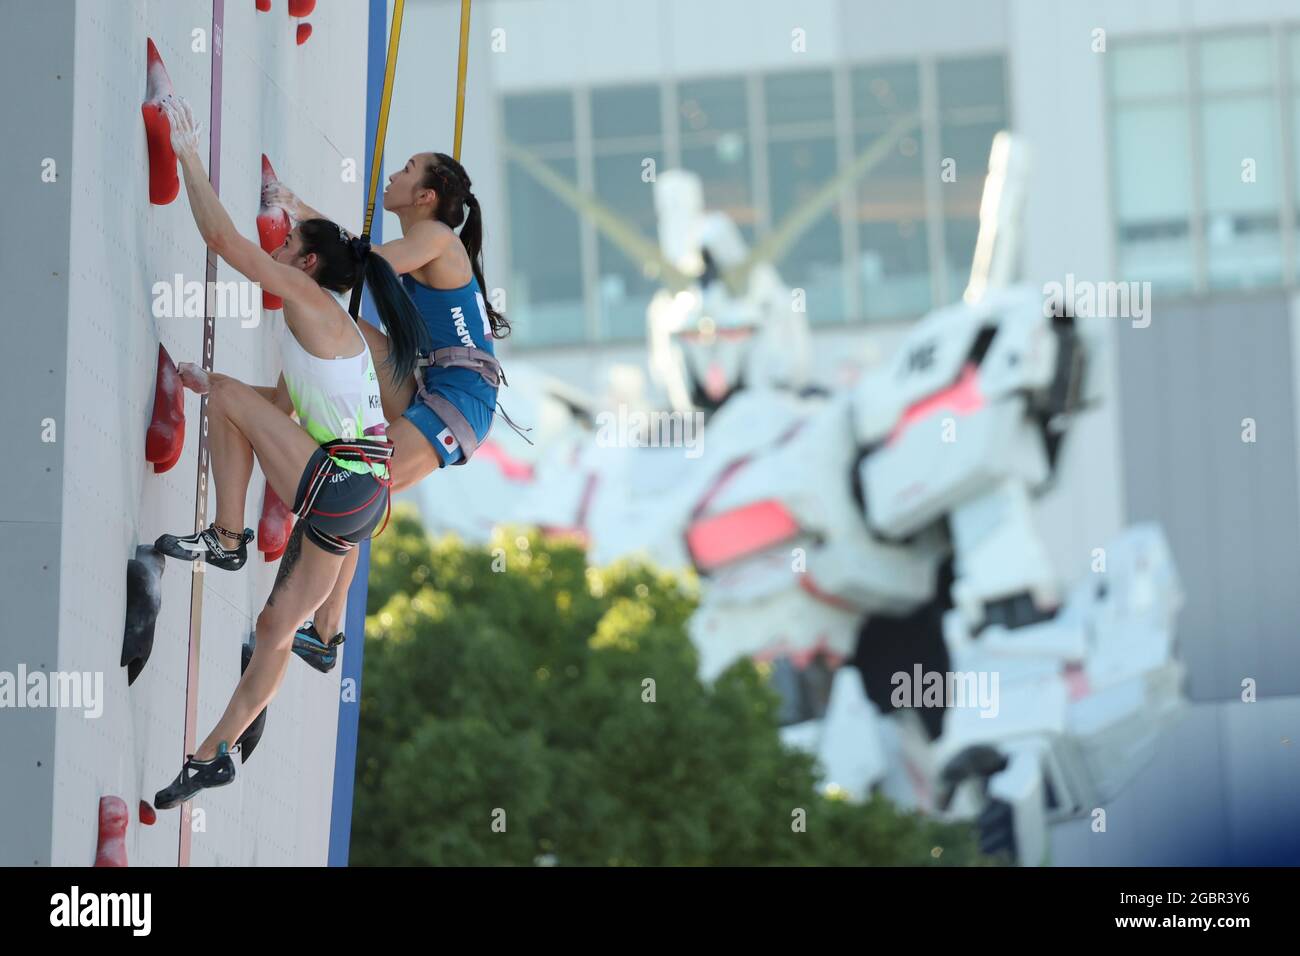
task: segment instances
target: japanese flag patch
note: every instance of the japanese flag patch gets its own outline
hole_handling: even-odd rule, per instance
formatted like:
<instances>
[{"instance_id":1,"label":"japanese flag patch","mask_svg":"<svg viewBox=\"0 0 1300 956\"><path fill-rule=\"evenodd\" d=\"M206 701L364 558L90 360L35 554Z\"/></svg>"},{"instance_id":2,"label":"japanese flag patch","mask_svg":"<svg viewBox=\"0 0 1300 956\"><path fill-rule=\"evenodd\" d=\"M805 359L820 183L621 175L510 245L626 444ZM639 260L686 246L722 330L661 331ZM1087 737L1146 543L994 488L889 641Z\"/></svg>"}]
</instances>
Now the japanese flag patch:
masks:
<instances>
[{"instance_id":1,"label":"japanese flag patch","mask_svg":"<svg viewBox=\"0 0 1300 956\"><path fill-rule=\"evenodd\" d=\"M459 442L454 438L449 427L446 427L437 434L437 443L449 457L460 450Z\"/></svg>"}]
</instances>

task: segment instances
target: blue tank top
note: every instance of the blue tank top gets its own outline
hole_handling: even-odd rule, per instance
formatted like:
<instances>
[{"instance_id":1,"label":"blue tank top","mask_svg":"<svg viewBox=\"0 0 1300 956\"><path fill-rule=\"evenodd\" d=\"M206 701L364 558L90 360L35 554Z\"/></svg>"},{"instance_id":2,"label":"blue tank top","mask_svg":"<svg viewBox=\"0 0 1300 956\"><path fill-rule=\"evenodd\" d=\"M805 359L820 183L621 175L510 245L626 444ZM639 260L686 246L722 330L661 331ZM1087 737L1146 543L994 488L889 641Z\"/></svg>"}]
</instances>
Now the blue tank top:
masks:
<instances>
[{"instance_id":1,"label":"blue tank top","mask_svg":"<svg viewBox=\"0 0 1300 956\"><path fill-rule=\"evenodd\" d=\"M472 277L466 285L456 289L434 289L404 274L401 281L423 318L434 349L455 346L475 347L494 355L493 336L485 302L476 278ZM485 434L496 405L497 391L476 372L466 368L452 367L444 368L430 367L425 369L425 388L432 392L437 392L457 407L481 436Z\"/></svg>"}]
</instances>

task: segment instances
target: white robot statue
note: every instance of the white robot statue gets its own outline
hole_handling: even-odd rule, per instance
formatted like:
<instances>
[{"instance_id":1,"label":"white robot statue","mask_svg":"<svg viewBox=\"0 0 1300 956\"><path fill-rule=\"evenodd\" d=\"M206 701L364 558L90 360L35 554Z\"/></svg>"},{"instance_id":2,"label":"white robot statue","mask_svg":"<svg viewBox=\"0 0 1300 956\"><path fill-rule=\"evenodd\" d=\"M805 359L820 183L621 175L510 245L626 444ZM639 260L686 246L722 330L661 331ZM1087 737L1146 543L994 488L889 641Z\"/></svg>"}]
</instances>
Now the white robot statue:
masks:
<instances>
[{"instance_id":1,"label":"white robot statue","mask_svg":"<svg viewBox=\"0 0 1300 956\"><path fill-rule=\"evenodd\" d=\"M476 486L498 523L520 521L585 534L596 564L639 552L668 567L691 563L703 577L703 602L689 625L707 679L745 655L769 664L786 703L785 738L818 754L826 782L859 797L876 788L903 805L978 823L985 847L1033 864L1045 859L1049 820L1089 812L1131 776L1182 703L1182 669L1174 653L1174 621L1182 596L1167 546L1156 527L1131 528L1109 545L1092 578L1065 592L1034 525L1034 501L1051 485L1071 418L1082 410L1089 346L1070 319L1030 287L1012 287L1024 180L1024 150L1002 133L994 143L970 285L963 301L918 321L891 359L845 392L822 398L800 394L807 365L807 328L769 265L728 271L746 252L733 223L703 212L695 179L664 172L656 188L663 256L695 284L659 293L649 311L652 365L678 416L710 413L703 454L601 441L599 423L574 414L556 442L533 453L531 478L493 495ZM463 507L443 482L438 498Z\"/></svg>"},{"instance_id":2,"label":"white robot statue","mask_svg":"<svg viewBox=\"0 0 1300 956\"><path fill-rule=\"evenodd\" d=\"M770 262L753 257L734 222L722 212L705 211L700 177L679 169L660 172L654 186L660 252L665 262L680 275L694 277L688 288L664 288L654 295L646 313L651 377L663 390L672 411L648 413L641 447L628 447L627 435L617 442L602 441L599 433L583 463L591 475L580 521L594 562L598 564L637 554L670 569L690 564L682 533L708 493L739 462L780 440L820 399L819 391L807 388L809 332L805 314ZM698 447L683 448L680 443L659 444L657 436L674 425L699 439Z\"/></svg>"},{"instance_id":3,"label":"white robot statue","mask_svg":"<svg viewBox=\"0 0 1300 956\"><path fill-rule=\"evenodd\" d=\"M783 284L771 262L749 263L750 252L736 224L722 212L704 210L702 183L697 175L683 170L669 170L658 174L653 188L660 247L665 258L682 273L696 278L692 287L676 292L662 288L653 298L647 313L651 376L664 390L671 408L682 412L700 410L710 414L740 388L770 388L797 391L806 384L809 358L809 333L806 316L793 292ZM732 278L743 270L744 280Z\"/></svg>"},{"instance_id":4,"label":"white robot statue","mask_svg":"<svg viewBox=\"0 0 1300 956\"><path fill-rule=\"evenodd\" d=\"M965 300L918 321L891 360L802 420L800 425L710 490L685 536L694 564L705 578L702 604L690 626L709 678L742 656L771 661L787 703L787 740L818 753L826 782L859 797L876 788L904 805L979 824L984 848L1034 865L1046 859L1048 821L1091 811L1134 773L1182 704L1183 669L1175 656L1174 623L1182 596L1164 536L1153 526L1130 528L1106 548L1092 578L1064 595L1033 522L1033 502L1052 482L1066 428L1081 408L1088 348L1071 320L1033 288L1006 285L1013 271L1024 159L1022 147L1001 133L994 145L972 278Z\"/></svg>"}]
</instances>

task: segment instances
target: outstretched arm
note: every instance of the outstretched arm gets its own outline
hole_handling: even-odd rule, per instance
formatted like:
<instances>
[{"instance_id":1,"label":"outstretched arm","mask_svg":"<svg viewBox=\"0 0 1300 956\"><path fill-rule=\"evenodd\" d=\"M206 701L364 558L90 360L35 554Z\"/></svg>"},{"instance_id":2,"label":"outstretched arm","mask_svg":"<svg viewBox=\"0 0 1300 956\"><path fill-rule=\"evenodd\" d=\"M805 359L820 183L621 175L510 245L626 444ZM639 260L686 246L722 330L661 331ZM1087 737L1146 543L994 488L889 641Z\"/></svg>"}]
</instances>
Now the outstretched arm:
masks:
<instances>
[{"instance_id":1,"label":"outstretched arm","mask_svg":"<svg viewBox=\"0 0 1300 956\"><path fill-rule=\"evenodd\" d=\"M300 199L287 185L277 181L271 183L264 189L262 199L265 204L271 206L277 206L285 210L294 222L300 222L311 219L319 218L330 219Z\"/></svg>"},{"instance_id":2,"label":"outstretched arm","mask_svg":"<svg viewBox=\"0 0 1300 956\"><path fill-rule=\"evenodd\" d=\"M172 142L183 173L191 209L201 235L208 247L246 277L260 283L264 289L285 299L306 305L316 304L329 298L316 282L302 271L275 261L256 244L240 235L212 187L198 152L198 126L187 101L173 96L162 101L172 129Z\"/></svg>"},{"instance_id":3,"label":"outstretched arm","mask_svg":"<svg viewBox=\"0 0 1300 956\"><path fill-rule=\"evenodd\" d=\"M397 275L408 274L426 265L444 253L450 240L456 238L456 234L448 229L441 229L430 220L420 220L411 226L407 234L372 249L388 261Z\"/></svg>"},{"instance_id":4,"label":"outstretched arm","mask_svg":"<svg viewBox=\"0 0 1300 956\"><path fill-rule=\"evenodd\" d=\"M410 273L424 266L443 253L454 233L439 228L430 221L422 220L412 226L406 235L382 244L372 247L372 251L382 256L392 267L398 275ZM277 183L267 189L264 199L268 204L284 208L294 222L317 218L329 219L305 202L283 183Z\"/></svg>"}]
</instances>

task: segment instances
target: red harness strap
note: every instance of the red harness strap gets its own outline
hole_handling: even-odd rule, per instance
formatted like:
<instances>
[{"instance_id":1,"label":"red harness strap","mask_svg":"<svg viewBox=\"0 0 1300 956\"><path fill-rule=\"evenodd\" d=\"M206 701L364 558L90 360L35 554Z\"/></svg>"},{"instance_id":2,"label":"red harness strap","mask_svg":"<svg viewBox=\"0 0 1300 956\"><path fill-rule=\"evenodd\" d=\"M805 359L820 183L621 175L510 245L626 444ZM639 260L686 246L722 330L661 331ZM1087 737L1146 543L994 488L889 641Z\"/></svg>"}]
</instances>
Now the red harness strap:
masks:
<instances>
[{"instance_id":1,"label":"red harness strap","mask_svg":"<svg viewBox=\"0 0 1300 956\"><path fill-rule=\"evenodd\" d=\"M315 501L330 475L337 466L331 459L336 458L346 461L359 461L369 465L383 464L392 459L394 448L390 442L363 441L351 441L339 439L321 445L328 455L318 465L309 482L308 492L296 513L302 518L315 514L325 517L342 517L359 512L370 506L377 497L392 487L393 478L371 474L379 486L370 499L356 508L341 513L327 513L315 508ZM391 515L391 493L387 502L384 522L372 537L382 533L386 528Z\"/></svg>"}]
</instances>

